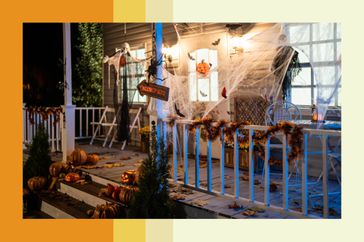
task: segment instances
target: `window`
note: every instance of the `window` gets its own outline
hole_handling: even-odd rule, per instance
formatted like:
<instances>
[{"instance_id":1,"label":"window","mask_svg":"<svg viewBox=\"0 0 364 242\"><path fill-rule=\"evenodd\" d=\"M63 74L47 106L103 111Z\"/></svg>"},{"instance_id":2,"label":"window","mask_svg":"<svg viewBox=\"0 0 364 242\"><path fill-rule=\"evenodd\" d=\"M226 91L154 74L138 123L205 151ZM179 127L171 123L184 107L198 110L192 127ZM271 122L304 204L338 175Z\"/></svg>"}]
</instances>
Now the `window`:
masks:
<instances>
[{"instance_id":1,"label":"window","mask_svg":"<svg viewBox=\"0 0 364 242\"><path fill-rule=\"evenodd\" d=\"M189 73L189 93L191 101L213 102L218 100L218 73L217 69L218 65L217 58L217 51L215 50L204 49L200 49L190 53L192 58L190 58L188 67ZM211 68L208 75L204 76L196 72L196 65L202 62L203 59L207 63L211 64Z\"/></svg>"},{"instance_id":2,"label":"window","mask_svg":"<svg viewBox=\"0 0 364 242\"><path fill-rule=\"evenodd\" d=\"M299 60L301 64L302 70L296 78L292 81L291 102L297 105L309 105L316 104L317 88L316 78L320 78L320 82L322 86L334 89L336 81L340 76L340 69L339 65L341 53L341 25L338 23L313 23L311 24L287 24L286 28L291 45L299 52ZM337 91L330 100L330 106L341 106L341 84ZM316 73L316 77L313 71L311 63L315 66Z\"/></svg>"},{"instance_id":3,"label":"window","mask_svg":"<svg viewBox=\"0 0 364 242\"><path fill-rule=\"evenodd\" d=\"M128 97L129 101L133 100L133 103L144 103L148 100L146 100L146 96L141 96L137 90L137 86L144 78L145 80L144 72L145 74L145 69L144 62L135 62L134 58L141 60L145 59L145 50L146 49L143 48L139 49L131 50L130 53L131 57L129 58L128 59L128 63L126 67L121 67L120 70L120 91L118 94L119 102L121 103L122 101L123 89L122 83L124 76L124 68L127 68L126 73L127 71Z\"/></svg>"}]
</instances>

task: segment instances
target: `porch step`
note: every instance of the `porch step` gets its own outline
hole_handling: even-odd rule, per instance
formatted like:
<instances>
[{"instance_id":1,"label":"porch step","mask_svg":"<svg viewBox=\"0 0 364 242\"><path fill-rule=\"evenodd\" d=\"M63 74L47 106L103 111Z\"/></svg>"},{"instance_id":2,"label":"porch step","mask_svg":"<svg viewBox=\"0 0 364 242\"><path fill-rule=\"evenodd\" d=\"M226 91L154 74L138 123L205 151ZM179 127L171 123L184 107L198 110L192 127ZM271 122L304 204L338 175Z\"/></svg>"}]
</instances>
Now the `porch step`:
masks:
<instances>
[{"instance_id":1,"label":"porch step","mask_svg":"<svg viewBox=\"0 0 364 242\"><path fill-rule=\"evenodd\" d=\"M94 207L101 204L105 204L106 202L111 203L116 203L120 205L125 207L125 205L110 198L103 195L99 196L100 189L105 187L106 186L95 182L87 183L83 185L73 183L61 182L60 183L60 187L59 191L64 194L66 194L71 197L87 204Z\"/></svg>"},{"instance_id":2,"label":"porch step","mask_svg":"<svg viewBox=\"0 0 364 242\"><path fill-rule=\"evenodd\" d=\"M44 192L39 194L39 198L41 199L40 211L48 215L53 218L89 218L86 212L90 209L94 209L95 208L85 203L80 201L60 192Z\"/></svg>"}]
</instances>

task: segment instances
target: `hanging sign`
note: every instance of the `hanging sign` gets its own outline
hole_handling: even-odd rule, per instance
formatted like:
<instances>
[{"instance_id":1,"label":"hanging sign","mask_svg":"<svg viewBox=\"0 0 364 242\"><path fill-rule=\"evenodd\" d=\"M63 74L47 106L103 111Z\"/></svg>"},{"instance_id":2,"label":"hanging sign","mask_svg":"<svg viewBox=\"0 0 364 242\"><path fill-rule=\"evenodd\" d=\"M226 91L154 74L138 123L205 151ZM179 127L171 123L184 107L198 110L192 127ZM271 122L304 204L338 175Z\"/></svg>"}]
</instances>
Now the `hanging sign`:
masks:
<instances>
[{"instance_id":1,"label":"hanging sign","mask_svg":"<svg viewBox=\"0 0 364 242\"><path fill-rule=\"evenodd\" d=\"M136 86L141 96L147 95L147 96L155 98L166 101L168 101L169 95L169 88L161 85L158 85L154 83L147 83L146 80L144 80Z\"/></svg>"}]
</instances>

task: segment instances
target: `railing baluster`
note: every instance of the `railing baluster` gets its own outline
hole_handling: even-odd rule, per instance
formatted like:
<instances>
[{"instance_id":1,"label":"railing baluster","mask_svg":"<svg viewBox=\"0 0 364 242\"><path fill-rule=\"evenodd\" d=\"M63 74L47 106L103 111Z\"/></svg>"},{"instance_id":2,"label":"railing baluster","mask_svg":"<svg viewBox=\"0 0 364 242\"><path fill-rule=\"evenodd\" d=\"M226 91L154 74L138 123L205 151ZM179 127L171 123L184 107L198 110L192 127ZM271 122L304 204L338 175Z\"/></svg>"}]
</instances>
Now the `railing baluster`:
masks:
<instances>
[{"instance_id":1,"label":"railing baluster","mask_svg":"<svg viewBox=\"0 0 364 242\"><path fill-rule=\"evenodd\" d=\"M254 161L254 153L253 155L254 147L254 139L253 141L254 130L250 129L249 130L249 200L252 202L254 202L255 198L254 197Z\"/></svg>"},{"instance_id":2,"label":"railing baluster","mask_svg":"<svg viewBox=\"0 0 364 242\"><path fill-rule=\"evenodd\" d=\"M79 114L80 112L79 121L79 137L82 137L82 109L81 107Z\"/></svg>"},{"instance_id":3,"label":"railing baluster","mask_svg":"<svg viewBox=\"0 0 364 242\"><path fill-rule=\"evenodd\" d=\"M92 123L95 122L95 110L93 107L92 112ZM94 125L92 125L92 135L90 136L93 136L95 130L94 129Z\"/></svg>"},{"instance_id":4,"label":"railing baluster","mask_svg":"<svg viewBox=\"0 0 364 242\"><path fill-rule=\"evenodd\" d=\"M195 187L198 188L200 187L200 127L196 127L196 141L195 164Z\"/></svg>"},{"instance_id":5,"label":"railing baluster","mask_svg":"<svg viewBox=\"0 0 364 242\"><path fill-rule=\"evenodd\" d=\"M174 182L177 182L178 178L178 168L177 151L177 125L178 124L174 123L173 128L173 168L174 174L173 176Z\"/></svg>"},{"instance_id":6,"label":"railing baluster","mask_svg":"<svg viewBox=\"0 0 364 242\"><path fill-rule=\"evenodd\" d=\"M27 148L25 146L25 144L27 139L26 138L26 111L24 103L23 106L23 149Z\"/></svg>"},{"instance_id":7,"label":"railing baluster","mask_svg":"<svg viewBox=\"0 0 364 242\"><path fill-rule=\"evenodd\" d=\"M323 186L323 217L327 219L329 211L328 206L328 171L327 152L327 135L323 135L322 144L322 150L323 168L323 183L322 188Z\"/></svg>"},{"instance_id":8,"label":"railing baluster","mask_svg":"<svg viewBox=\"0 0 364 242\"><path fill-rule=\"evenodd\" d=\"M212 190L212 143L211 139L208 139L207 156L207 189L210 193Z\"/></svg>"},{"instance_id":9,"label":"railing baluster","mask_svg":"<svg viewBox=\"0 0 364 242\"><path fill-rule=\"evenodd\" d=\"M87 107L86 112L86 133L84 137L88 137L88 127L89 129L88 125L89 126L88 118L89 114L88 116L89 110Z\"/></svg>"},{"instance_id":10,"label":"railing baluster","mask_svg":"<svg viewBox=\"0 0 364 242\"><path fill-rule=\"evenodd\" d=\"M234 194L236 199L240 198L239 197L239 151L238 136L239 130L237 129L234 135Z\"/></svg>"},{"instance_id":11,"label":"railing baluster","mask_svg":"<svg viewBox=\"0 0 364 242\"><path fill-rule=\"evenodd\" d=\"M224 174L225 156L225 149L224 132L224 128L221 128L221 151L220 166L220 170L221 188L221 195L224 195L225 193L225 183Z\"/></svg>"},{"instance_id":12,"label":"railing baluster","mask_svg":"<svg viewBox=\"0 0 364 242\"><path fill-rule=\"evenodd\" d=\"M56 140L56 150L59 151L60 151L60 127L61 121L60 119L57 123L56 121L56 117L54 117L54 122L53 120L52 126L55 126ZM61 119L61 114L60 117Z\"/></svg>"},{"instance_id":13,"label":"railing baluster","mask_svg":"<svg viewBox=\"0 0 364 242\"><path fill-rule=\"evenodd\" d=\"M55 145L54 132L55 118L55 114L53 114L48 117L48 118L50 122L51 128L50 126L51 130L51 136L52 148L52 152L56 151L55 150Z\"/></svg>"},{"instance_id":14,"label":"railing baluster","mask_svg":"<svg viewBox=\"0 0 364 242\"><path fill-rule=\"evenodd\" d=\"M61 142L60 151L63 151L62 143L63 141L63 134L64 120L64 116L63 112L65 110L62 110L62 112L60 114L59 128L60 130L59 129L60 138ZM65 161L64 159L63 161Z\"/></svg>"},{"instance_id":15,"label":"railing baluster","mask_svg":"<svg viewBox=\"0 0 364 242\"><path fill-rule=\"evenodd\" d=\"M283 199L282 206L284 210L288 210L289 206L288 197L288 182L289 184L288 177L288 172L289 168L288 163L288 158L287 151L288 153L287 137L284 133L283 135L283 157L282 161L283 171L283 188L282 186L283 194Z\"/></svg>"},{"instance_id":16,"label":"railing baluster","mask_svg":"<svg viewBox=\"0 0 364 242\"><path fill-rule=\"evenodd\" d=\"M302 164L302 212L304 216L307 216L308 214L308 185L307 181L308 175L308 135L306 132L304 135L304 156Z\"/></svg>"},{"instance_id":17,"label":"railing baluster","mask_svg":"<svg viewBox=\"0 0 364 242\"><path fill-rule=\"evenodd\" d=\"M187 124L185 124L183 125L184 133L184 184L188 185L188 169L189 171L188 162L188 131Z\"/></svg>"},{"instance_id":18,"label":"railing baluster","mask_svg":"<svg viewBox=\"0 0 364 242\"><path fill-rule=\"evenodd\" d=\"M264 196L264 200L265 206L269 207L270 205L270 166L269 162L270 158L270 136L268 136L267 139L265 147L265 156L264 167L265 175Z\"/></svg>"}]
</instances>

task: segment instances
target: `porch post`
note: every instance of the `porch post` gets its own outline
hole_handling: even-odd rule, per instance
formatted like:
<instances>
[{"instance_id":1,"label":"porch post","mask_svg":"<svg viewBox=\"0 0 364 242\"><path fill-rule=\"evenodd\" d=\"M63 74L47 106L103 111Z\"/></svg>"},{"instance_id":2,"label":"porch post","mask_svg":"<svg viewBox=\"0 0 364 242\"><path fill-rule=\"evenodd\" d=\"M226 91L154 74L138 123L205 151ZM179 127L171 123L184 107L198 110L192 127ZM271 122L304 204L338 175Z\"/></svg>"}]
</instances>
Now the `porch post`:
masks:
<instances>
[{"instance_id":1,"label":"porch post","mask_svg":"<svg viewBox=\"0 0 364 242\"><path fill-rule=\"evenodd\" d=\"M158 85L162 85L163 73L162 62L161 64L162 56L162 40L163 36L162 29L162 23L155 23L155 47L156 59L157 63L161 63L157 65L156 78L157 76L156 83ZM158 99L156 101L157 117L158 121L156 137L159 142L162 138L162 130L161 120L159 119L163 118L163 108L162 101Z\"/></svg>"},{"instance_id":2,"label":"porch post","mask_svg":"<svg viewBox=\"0 0 364 242\"><path fill-rule=\"evenodd\" d=\"M64 114L64 120L62 130L62 143L63 159L64 163L67 159L67 156L74 150L75 130L75 107L72 103L72 80L71 57L71 29L70 23L63 23L63 52L64 74L64 104L63 108Z\"/></svg>"}]
</instances>

